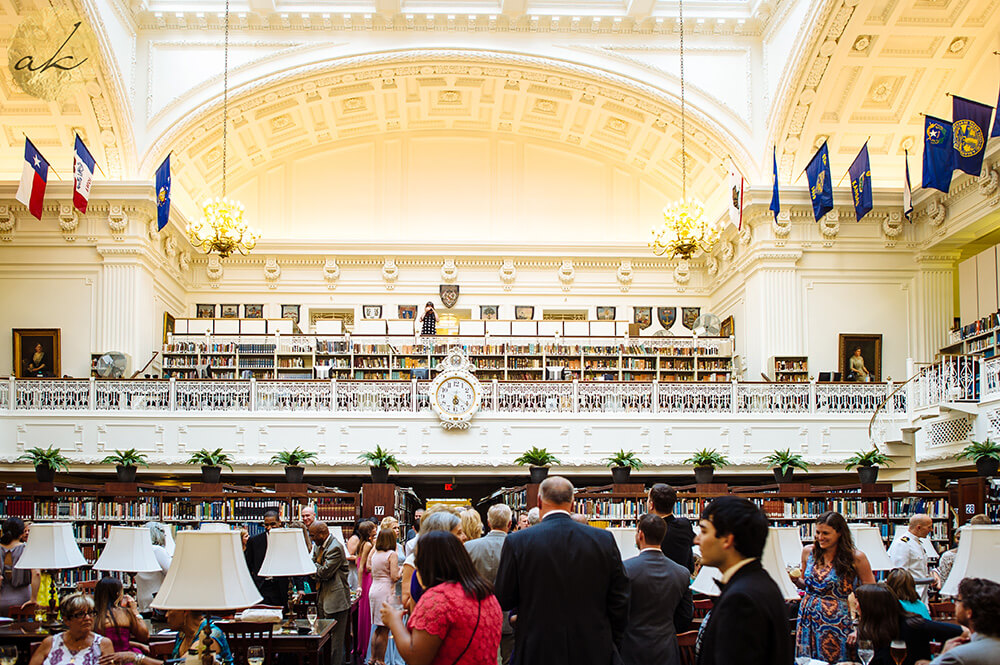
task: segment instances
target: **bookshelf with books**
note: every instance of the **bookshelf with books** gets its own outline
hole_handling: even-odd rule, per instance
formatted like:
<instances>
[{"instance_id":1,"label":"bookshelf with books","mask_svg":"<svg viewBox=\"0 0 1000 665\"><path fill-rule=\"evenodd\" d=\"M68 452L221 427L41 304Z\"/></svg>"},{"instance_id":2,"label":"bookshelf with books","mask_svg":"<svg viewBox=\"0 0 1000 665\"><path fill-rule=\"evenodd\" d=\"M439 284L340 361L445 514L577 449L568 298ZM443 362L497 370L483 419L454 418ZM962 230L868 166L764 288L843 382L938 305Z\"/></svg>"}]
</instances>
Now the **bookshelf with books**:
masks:
<instances>
[{"instance_id":1,"label":"bookshelf with books","mask_svg":"<svg viewBox=\"0 0 1000 665\"><path fill-rule=\"evenodd\" d=\"M769 378L773 381L778 382L809 382L808 365L808 358L805 356L772 356L769 360L768 365L770 372Z\"/></svg>"}]
</instances>

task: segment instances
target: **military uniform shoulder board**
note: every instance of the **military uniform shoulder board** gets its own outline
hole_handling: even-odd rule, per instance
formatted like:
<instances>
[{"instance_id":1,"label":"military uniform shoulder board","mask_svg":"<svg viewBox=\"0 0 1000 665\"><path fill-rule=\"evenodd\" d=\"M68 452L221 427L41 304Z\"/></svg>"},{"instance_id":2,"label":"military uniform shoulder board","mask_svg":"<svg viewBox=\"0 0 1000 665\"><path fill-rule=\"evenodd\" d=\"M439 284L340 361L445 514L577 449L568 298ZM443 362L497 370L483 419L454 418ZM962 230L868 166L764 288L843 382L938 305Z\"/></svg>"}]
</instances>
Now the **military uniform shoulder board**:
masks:
<instances>
[{"instance_id":1,"label":"military uniform shoulder board","mask_svg":"<svg viewBox=\"0 0 1000 665\"><path fill-rule=\"evenodd\" d=\"M901 542L909 542L909 538L908 536L905 536L901 537Z\"/></svg>"}]
</instances>

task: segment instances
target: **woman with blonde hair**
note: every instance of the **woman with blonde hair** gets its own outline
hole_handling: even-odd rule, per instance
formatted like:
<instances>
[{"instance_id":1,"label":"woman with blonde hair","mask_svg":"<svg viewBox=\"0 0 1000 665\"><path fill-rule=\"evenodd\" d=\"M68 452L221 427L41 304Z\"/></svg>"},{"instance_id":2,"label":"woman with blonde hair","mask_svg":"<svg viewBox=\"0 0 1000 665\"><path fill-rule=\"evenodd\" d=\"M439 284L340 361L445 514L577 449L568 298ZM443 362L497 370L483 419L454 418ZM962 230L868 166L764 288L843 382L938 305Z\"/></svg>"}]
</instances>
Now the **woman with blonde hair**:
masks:
<instances>
[{"instance_id":1,"label":"woman with blonde hair","mask_svg":"<svg viewBox=\"0 0 1000 665\"><path fill-rule=\"evenodd\" d=\"M460 539L463 543L467 541L476 539L483 535L483 523L477 510L471 509L467 509L462 512L460 516L462 529L462 535Z\"/></svg>"},{"instance_id":2,"label":"woman with blonde hair","mask_svg":"<svg viewBox=\"0 0 1000 665\"><path fill-rule=\"evenodd\" d=\"M368 567L372 575L372 583L369 593L369 601L372 612L373 637L372 642L372 657L375 665L384 665L389 633L381 618L381 605L395 596L395 584L401 577L398 554L396 550L396 532L391 528L381 528L375 543L375 550L368 558Z\"/></svg>"},{"instance_id":3,"label":"woman with blonde hair","mask_svg":"<svg viewBox=\"0 0 1000 665\"><path fill-rule=\"evenodd\" d=\"M60 613L67 629L63 632L45 638L31 657L30 665L54 665L75 662L78 655L82 655L81 662L97 663L100 658L114 655L111 641L93 632L95 616L94 603L91 597L82 593L74 593L63 599L60 608ZM137 659L141 659L141 654L135 654Z\"/></svg>"}]
</instances>

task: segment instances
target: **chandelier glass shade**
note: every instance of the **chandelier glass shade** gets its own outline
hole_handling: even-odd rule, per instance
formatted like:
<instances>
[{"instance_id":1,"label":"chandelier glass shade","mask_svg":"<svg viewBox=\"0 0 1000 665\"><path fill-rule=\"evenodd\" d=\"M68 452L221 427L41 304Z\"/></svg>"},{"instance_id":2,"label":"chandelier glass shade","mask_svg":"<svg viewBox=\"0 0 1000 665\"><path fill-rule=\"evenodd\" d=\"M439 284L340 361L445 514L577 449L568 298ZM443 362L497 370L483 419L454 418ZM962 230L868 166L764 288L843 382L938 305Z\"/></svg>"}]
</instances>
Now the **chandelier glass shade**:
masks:
<instances>
[{"instance_id":1,"label":"chandelier glass shade","mask_svg":"<svg viewBox=\"0 0 1000 665\"><path fill-rule=\"evenodd\" d=\"M226 258L236 251L245 255L253 250L259 238L259 233L250 228L244 218L244 208L241 203L225 198L213 198L203 205L203 218L188 224L186 232L191 244L207 253L216 253L222 258Z\"/></svg>"},{"instance_id":2,"label":"chandelier glass shade","mask_svg":"<svg viewBox=\"0 0 1000 665\"><path fill-rule=\"evenodd\" d=\"M684 200L668 204L663 210L663 224L652 229L652 239L649 244L656 256L667 255L689 260L699 249L709 254L720 237L720 228L705 217L703 206L695 200Z\"/></svg>"}]
</instances>

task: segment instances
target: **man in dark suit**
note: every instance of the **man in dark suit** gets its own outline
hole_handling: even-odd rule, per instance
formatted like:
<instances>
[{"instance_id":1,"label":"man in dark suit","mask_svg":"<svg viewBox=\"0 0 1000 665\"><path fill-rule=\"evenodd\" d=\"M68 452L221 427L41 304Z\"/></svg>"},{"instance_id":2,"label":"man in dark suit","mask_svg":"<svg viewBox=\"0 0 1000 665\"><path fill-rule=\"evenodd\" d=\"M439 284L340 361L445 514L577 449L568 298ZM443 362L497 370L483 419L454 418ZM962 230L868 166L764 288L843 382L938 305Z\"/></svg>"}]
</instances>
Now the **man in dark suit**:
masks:
<instances>
[{"instance_id":1,"label":"man in dark suit","mask_svg":"<svg viewBox=\"0 0 1000 665\"><path fill-rule=\"evenodd\" d=\"M512 525L512 512L508 505L497 504L490 507L487 514L487 521L491 530L484 536L467 541L464 545L478 573L491 584L495 584L503 545ZM502 627L500 650L500 661L502 665L509 665L514 641L512 625L510 625L508 613L505 612Z\"/></svg>"},{"instance_id":2,"label":"man in dark suit","mask_svg":"<svg viewBox=\"0 0 1000 665\"><path fill-rule=\"evenodd\" d=\"M331 643L332 665L344 664L344 646L351 595L348 579L349 566L343 546L329 531L328 526L323 522L314 522L309 528L310 538L314 544L312 557L317 567L315 577L317 584L317 603L318 617L324 619L334 619L336 622L331 632Z\"/></svg>"},{"instance_id":3,"label":"man in dark suit","mask_svg":"<svg viewBox=\"0 0 1000 665\"><path fill-rule=\"evenodd\" d=\"M637 526L636 543L640 551L639 555L623 562L630 582L629 619L622 645L621 656L625 665L681 665L677 642L677 633L686 630L693 616L693 606L689 572L683 567L667 558L659 548L666 531L666 522L659 516L648 514L641 517Z\"/></svg>"},{"instance_id":4,"label":"man in dark suit","mask_svg":"<svg viewBox=\"0 0 1000 665\"><path fill-rule=\"evenodd\" d=\"M265 557L267 549L267 539L270 528L281 527L278 510L268 509L264 514L263 522L264 530L248 539L244 553L246 562L254 582L263 599L263 604L285 607L287 600L289 577L260 577L259 572Z\"/></svg>"},{"instance_id":5,"label":"man in dark suit","mask_svg":"<svg viewBox=\"0 0 1000 665\"><path fill-rule=\"evenodd\" d=\"M700 522L700 533L696 540L701 549L703 565L717 567L723 574L722 582L717 583L722 592L714 602L713 608L703 623L698 638L697 665L791 665L794 655L788 613L780 590L762 566L760 560L768 534L768 521L762 510L744 497L724 496L713 500L703 511Z\"/></svg>"},{"instance_id":6,"label":"man in dark suit","mask_svg":"<svg viewBox=\"0 0 1000 665\"><path fill-rule=\"evenodd\" d=\"M534 527L508 535L504 541L494 590L502 608L512 612L515 635L512 665L619 665L621 661L618 650L627 624L628 602L628 581L614 537L609 532L574 522L571 517L573 506L573 486L567 479L556 476L545 479L539 489L537 502L542 520Z\"/></svg>"},{"instance_id":7,"label":"man in dark suit","mask_svg":"<svg viewBox=\"0 0 1000 665\"><path fill-rule=\"evenodd\" d=\"M667 532L661 546L663 553L671 560L687 568L689 572L694 572L694 561L692 547L694 540L694 530L690 521L685 518L673 516L677 495L676 490L669 485L662 483L657 483L652 486L648 493L647 502L647 510L665 520L667 527Z\"/></svg>"}]
</instances>

